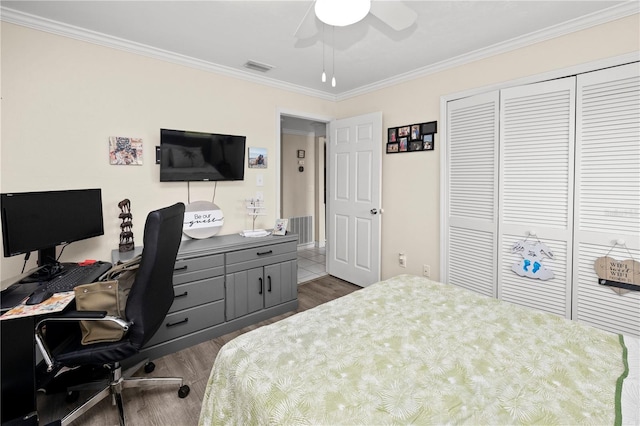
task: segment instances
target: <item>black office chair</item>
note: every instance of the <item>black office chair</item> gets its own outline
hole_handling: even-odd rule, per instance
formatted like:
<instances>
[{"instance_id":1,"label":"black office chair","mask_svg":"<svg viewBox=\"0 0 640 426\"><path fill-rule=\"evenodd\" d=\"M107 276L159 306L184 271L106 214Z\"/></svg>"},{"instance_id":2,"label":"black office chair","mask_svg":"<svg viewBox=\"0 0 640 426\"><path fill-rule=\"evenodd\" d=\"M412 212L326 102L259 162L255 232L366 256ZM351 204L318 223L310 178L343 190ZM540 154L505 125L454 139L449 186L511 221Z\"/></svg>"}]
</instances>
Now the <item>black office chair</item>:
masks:
<instances>
[{"instance_id":1,"label":"black office chair","mask_svg":"<svg viewBox=\"0 0 640 426\"><path fill-rule=\"evenodd\" d=\"M129 372L133 373L144 364L144 361L123 373L120 363L137 354L153 336L162 324L174 299L173 279L173 270L181 239L185 206L181 202L172 206L151 212L147 217L144 230L143 248L140 266L130 291L125 309L127 320L107 316L104 312L85 312L73 311L57 317L46 318L36 326L36 342L41 351L49 372L65 367L96 366L108 368L109 372L108 384L97 394L78 407L61 420L62 425L69 424L110 394L114 404L118 407L121 425L125 424L124 408L121 393L123 389L131 387L142 387L169 384L181 386L178 393L181 398L188 396L189 390L181 378L126 378ZM128 331L121 341L86 345L80 343L80 333L70 338L52 351L48 348L42 326L48 323L52 329L61 321L67 322L80 320L112 321L119 324ZM151 369L145 368L146 373Z\"/></svg>"}]
</instances>

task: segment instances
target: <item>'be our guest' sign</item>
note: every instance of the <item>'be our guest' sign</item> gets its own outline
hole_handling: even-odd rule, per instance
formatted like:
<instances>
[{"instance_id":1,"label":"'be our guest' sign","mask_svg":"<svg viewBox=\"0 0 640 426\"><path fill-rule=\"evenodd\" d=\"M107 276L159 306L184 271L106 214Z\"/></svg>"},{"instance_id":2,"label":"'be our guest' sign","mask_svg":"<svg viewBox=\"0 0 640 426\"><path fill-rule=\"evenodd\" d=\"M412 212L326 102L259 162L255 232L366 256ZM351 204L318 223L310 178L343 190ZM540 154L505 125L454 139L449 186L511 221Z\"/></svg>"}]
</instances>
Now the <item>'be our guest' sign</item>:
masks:
<instances>
[{"instance_id":1,"label":"'be our guest' sign","mask_svg":"<svg viewBox=\"0 0 640 426\"><path fill-rule=\"evenodd\" d=\"M188 236L195 239L201 239L208 238L217 234L223 225L224 217L222 212L217 205L206 201L195 201L186 206L185 210L183 228L183 233Z\"/></svg>"}]
</instances>

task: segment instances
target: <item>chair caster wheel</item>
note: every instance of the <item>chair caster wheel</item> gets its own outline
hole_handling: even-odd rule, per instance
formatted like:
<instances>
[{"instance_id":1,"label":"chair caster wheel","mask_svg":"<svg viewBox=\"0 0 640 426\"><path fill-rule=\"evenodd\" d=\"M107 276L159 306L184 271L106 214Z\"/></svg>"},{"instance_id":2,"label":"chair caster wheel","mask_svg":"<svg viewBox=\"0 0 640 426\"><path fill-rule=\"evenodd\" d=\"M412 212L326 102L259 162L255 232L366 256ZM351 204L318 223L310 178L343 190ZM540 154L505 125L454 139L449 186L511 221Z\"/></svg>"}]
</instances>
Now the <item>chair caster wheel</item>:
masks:
<instances>
[{"instance_id":1,"label":"chair caster wheel","mask_svg":"<svg viewBox=\"0 0 640 426\"><path fill-rule=\"evenodd\" d=\"M65 402L69 404L73 403L77 401L79 397L79 391L68 391L66 396L65 398Z\"/></svg>"},{"instance_id":2,"label":"chair caster wheel","mask_svg":"<svg viewBox=\"0 0 640 426\"><path fill-rule=\"evenodd\" d=\"M154 371L155 369L155 364L152 362L148 362L144 367L144 372L148 374Z\"/></svg>"},{"instance_id":3,"label":"chair caster wheel","mask_svg":"<svg viewBox=\"0 0 640 426\"><path fill-rule=\"evenodd\" d=\"M190 389L188 385L184 385L179 388L178 393L179 398L184 398L189 394L190 390Z\"/></svg>"}]
</instances>

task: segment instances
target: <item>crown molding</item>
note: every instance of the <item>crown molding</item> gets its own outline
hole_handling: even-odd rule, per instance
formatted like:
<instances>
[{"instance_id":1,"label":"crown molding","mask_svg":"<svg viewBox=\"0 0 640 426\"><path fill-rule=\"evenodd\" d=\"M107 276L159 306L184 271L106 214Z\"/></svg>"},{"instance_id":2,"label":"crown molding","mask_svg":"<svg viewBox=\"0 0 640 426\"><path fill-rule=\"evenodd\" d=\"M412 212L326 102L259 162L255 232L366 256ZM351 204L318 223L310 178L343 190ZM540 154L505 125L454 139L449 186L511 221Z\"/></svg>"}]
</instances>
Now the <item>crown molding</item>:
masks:
<instances>
[{"instance_id":1,"label":"crown molding","mask_svg":"<svg viewBox=\"0 0 640 426\"><path fill-rule=\"evenodd\" d=\"M515 50L548 40L640 13L640 1L632 0L603 10L535 32L499 43L424 67L383 80L337 95L336 100L341 101L422 77L473 62Z\"/></svg>"},{"instance_id":2,"label":"crown molding","mask_svg":"<svg viewBox=\"0 0 640 426\"><path fill-rule=\"evenodd\" d=\"M235 78L279 89L335 102L336 96L328 93L284 82L267 77L255 75L249 72L205 61L124 39L33 15L12 9L0 6L0 20L6 22L70 38L164 61Z\"/></svg>"},{"instance_id":3,"label":"crown molding","mask_svg":"<svg viewBox=\"0 0 640 426\"><path fill-rule=\"evenodd\" d=\"M112 36L29 14L12 9L0 5L0 20L6 22L107 47L205 71L227 76L275 88L334 102L348 99L466 64L500 54L506 53L521 48L632 15L640 12L640 3L636 0L631 0L622 4L532 33L506 41L421 68L335 95L325 92L276 80L268 77L255 75L249 72L220 65Z\"/></svg>"}]
</instances>

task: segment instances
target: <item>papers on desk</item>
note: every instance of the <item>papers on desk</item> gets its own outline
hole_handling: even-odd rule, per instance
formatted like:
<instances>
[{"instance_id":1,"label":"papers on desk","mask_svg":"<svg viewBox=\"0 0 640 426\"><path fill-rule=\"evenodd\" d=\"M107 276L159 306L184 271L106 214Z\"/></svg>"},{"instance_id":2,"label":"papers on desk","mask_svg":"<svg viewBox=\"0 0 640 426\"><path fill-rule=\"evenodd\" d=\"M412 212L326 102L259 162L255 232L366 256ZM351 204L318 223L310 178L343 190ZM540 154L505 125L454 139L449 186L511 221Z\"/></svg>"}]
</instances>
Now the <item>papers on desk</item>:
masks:
<instances>
[{"instance_id":1,"label":"papers on desk","mask_svg":"<svg viewBox=\"0 0 640 426\"><path fill-rule=\"evenodd\" d=\"M240 233L241 236L248 237L262 237L270 235L272 233L262 229L257 229L259 230L245 230L241 232Z\"/></svg>"},{"instance_id":2,"label":"papers on desk","mask_svg":"<svg viewBox=\"0 0 640 426\"><path fill-rule=\"evenodd\" d=\"M20 304L0 316L0 320L4 320L53 313L62 311L74 298L74 291L55 293L50 298L39 304L33 305L28 305L24 304L25 300Z\"/></svg>"}]
</instances>

